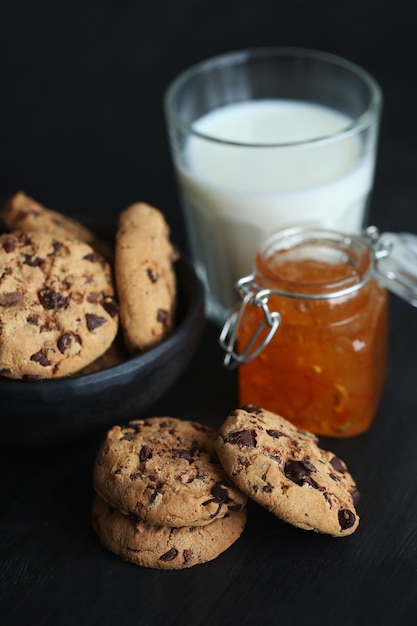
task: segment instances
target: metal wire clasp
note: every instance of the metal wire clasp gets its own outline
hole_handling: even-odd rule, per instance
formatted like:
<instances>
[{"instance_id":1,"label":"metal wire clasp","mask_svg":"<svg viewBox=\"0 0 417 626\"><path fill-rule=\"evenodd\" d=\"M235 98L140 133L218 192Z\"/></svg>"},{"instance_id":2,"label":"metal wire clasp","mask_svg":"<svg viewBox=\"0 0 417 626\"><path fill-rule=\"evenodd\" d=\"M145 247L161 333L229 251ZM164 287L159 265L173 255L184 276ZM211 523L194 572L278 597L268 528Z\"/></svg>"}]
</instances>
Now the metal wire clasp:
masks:
<instances>
[{"instance_id":1,"label":"metal wire clasp","mask_svg":"<svg viewBox=\"0 0 417 626\"><path fill-rule=\"evenodd\" d=\"M373 257L375 261L385 258L390 255L393 246L393 242L389 240L386 236L380 234L379 230L376 226L372 225L366 228L363 232L363 238L371 248Z\"/></svg>"},{"instance_id":2,"label":"metal wire clasp","mask_svg":"<svg viewBox=\"0 0 417 626\"><path fill-rule=\"evenodd\" d=\"M240 279L236 284L236 288L240 296L241 301L237 303L230 313L225 322L220 335L219 342L225 352L224 364L227 368L232 369L238 365L247 363L253 359L268 345L276 331L281 321L281 317L279 312L270 312L268 305L268 299L272 291L269 289L265 289L256 284L254 275L250 275ZM264 314L263 319L249 341L246 346L241 349L240 354L235 351L235 346L239 327L246 309L248 305L252 305L262 309Z\"/></svg>"},{"instance_id":3,"label":"metal wire clasp","mask_svg":"<svg viewBox=\"0 0 417 626\"><path fill-rule=\"evenodd\" d=\"M375 274L383 285L417 307L417 273L415 269L417 257L417 236L409 234L396 235L392 233L385 233L381 235L375 226L370 226L362 232L362 238L370 248L372 261L367 272L357 282L333 291L304 294L264 288L257 284L253 274L242 278L235 284L240 300L231 311L224 324L218 341L225 352L224 365L231 369L239 365L247 363L253 359L269 344L281 322L281 313L269 309L268 300L271 295L279 295L287 297L311 300L325 300L349 295L361 289ZM239 353L235 349L239 328L246 310L250 304L263 310L263 318L253 335Z\"/></svg>"}]
</instances>

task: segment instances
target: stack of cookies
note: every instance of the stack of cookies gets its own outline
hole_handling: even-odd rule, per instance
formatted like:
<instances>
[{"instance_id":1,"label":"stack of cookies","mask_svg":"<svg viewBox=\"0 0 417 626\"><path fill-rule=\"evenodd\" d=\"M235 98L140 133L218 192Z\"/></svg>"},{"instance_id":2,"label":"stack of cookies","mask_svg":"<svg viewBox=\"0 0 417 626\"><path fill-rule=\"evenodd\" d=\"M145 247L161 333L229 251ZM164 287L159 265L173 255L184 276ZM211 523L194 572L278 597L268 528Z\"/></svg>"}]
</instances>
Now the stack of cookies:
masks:
<instances>
[{"instance_id":1,"label":"stack of cookies","mask_svg":"<svg viewBox=\"0 0 417 626\"><path fill-rule=\"evenodd\" d=\"M178 256L169 239L169 228L161 212L145 203L135 203L120 214L114 245L105 241L80 223L44 207L20 191L6 204L1 213L2 222L8 231L0 236L0 375L21 380L36 380L83 374L116 364L130 355L148 349L161 341L174 329L177 289L174 263Z\"/></svg>"},{"instance_id":2,"label":"stack of cookies","mask_svg":"<svg viewBox=\"0 0 417 626\"><path fill-rule=\"evenodd\" d=\"M171 417L155 417L129 422L125 427L115 426L108 433L98 452L94 470L94 485L96 493L93 505L93 526L102 544L109 550L126 560L143 566L164 569L181 569L212 560L232 545L242 533L246 522L246 495L230 481L219 462L214 451L214 444L217 434L213 429L196 422L179 420Z\"/></svg>"},{"instance_id":3,"label":"stack of cookies","mask_svg":"<svg viewBox=\"0 0 417 626\"><path fill-rule=\"evenodd\" d=\"M94 469L94 483L96 494L93 505L93 526L103 545L109 550L126 560L143 566L164 569L179 569L212 560L230 546L242 534L246 520L246 502L248 497L282 520L299 528L338 537L350 536L358 527L360 521L355 508L359 498L357 487L344 462L332 453L319 448L316 435L299 429L282 417L254 405L247 405L231 412L218 432L197 422L189 422L169 417L155 417L131 422L124 428L115 425L108 433L98 452Z\"/></svg>"}]
</instances>

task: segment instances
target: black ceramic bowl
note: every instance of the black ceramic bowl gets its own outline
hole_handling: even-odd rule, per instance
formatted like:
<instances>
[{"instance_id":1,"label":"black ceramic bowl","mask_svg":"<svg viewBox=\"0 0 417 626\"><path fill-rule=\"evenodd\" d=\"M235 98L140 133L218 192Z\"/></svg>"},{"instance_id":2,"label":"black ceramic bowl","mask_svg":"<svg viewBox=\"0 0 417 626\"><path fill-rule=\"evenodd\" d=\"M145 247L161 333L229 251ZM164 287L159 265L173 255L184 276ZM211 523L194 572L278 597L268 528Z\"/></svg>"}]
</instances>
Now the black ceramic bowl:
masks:
<instances>
[{"instance_id":1,"label":"black ceramic bowl","mask_svg":"<svg viewBox=\"0 0 417 626\"><path fill-rule=\"evenodd\" d=\"M192 269L182 260L176 263L179 298L176 324L173 333L161 343L145 352L129 358L118 365L82 376L40 381L23 381L0 378L0 441L15 444L48 444L68 441L95 431L102 431L115 424L122 424L141 415L155 403L180 376L196 351L204 324L204 298L202 286Z\"/></svg>"}]
</instances>

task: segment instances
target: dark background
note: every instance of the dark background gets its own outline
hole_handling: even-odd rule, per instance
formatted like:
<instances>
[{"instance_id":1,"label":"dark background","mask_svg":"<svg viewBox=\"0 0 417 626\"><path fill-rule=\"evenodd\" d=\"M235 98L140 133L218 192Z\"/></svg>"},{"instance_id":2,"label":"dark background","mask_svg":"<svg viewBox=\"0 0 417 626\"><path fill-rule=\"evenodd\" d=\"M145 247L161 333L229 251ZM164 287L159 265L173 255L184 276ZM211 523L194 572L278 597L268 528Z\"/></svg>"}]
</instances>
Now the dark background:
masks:
<instances>
[{"instance_id":1,"label":"dark background","mask_svg":"<svg viewBox=\"0 0 417 626\"><path fill-rule=\"evenodd\" d=\"M154 204L166 214L175 242L185 250L186 244L165 129L162 101L165 88L178 73L200 60L225 51L258 46L285 45L315 48L344 56L372 73L385 93L371 220L383 230L417 230L417 2L372 0L239 0L212 0L58 1L0 0L0 203L20 189L52 209L90 220L115 223L120 211L137 199ZM331 442L331 449L348 461L361 489L361 527L351 540L314 536L284 524L259 507L252 507L245 535L218 560L181 572L157 572L129 565L102 549L91 529L92 466L101 435L94 441L59 448L23 450L0 444L0 623L9 626L46 624L52 626L179 626L282 624L286 626L415 626L417 609L417 434L415 393L417 329L415 309L394 297L391 302L389 377L374 427L360 438ZM222 369L216 329L207 326L197 356L177 385L154 408L155 414L170 414L218 426L236 401L235 378ZM4 419L19 419L2 413L0 397L0 416Z\"/></svg>"},{"instance_id":2,"label":"dark background","mask_svg":"<svg viewBox=\"0 0 417 626\"><path fill-rule=\"evenodd\" d=\"M0 17L0 202L21 189L50 208L73 214L114 221L120 211L133 201L144 200L160 208L169 219L175 240L180 247L185 247L182 217L179 209L165 128L162 101L165 88L177 74L191 65L210 56L234 49L268 45L289 45L316 48L343 56L367 69L379 82L385 96L372 219L384 228L407 228L407 213L415 211L416 195L415 182L417 123L416 51L417 3L376 0L354 0L342 3L335 0L178 0L135 0L39 1L17 0L7 3L2 0ZM378 209L381 190L391 198L383 204L393 209L383 216Z\"/></svg>"}]
</instances>

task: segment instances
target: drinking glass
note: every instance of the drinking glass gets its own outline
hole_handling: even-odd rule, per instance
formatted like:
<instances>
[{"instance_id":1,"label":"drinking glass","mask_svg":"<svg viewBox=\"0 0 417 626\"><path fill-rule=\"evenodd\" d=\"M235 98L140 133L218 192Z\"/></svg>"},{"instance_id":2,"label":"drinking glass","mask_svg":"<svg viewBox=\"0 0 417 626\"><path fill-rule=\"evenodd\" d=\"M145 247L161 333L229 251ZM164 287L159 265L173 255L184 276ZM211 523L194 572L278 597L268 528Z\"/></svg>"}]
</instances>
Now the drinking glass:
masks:
<instances>
[{"instance_id":1,"label":"drinking glass","mask_svg":"<svg viewBox=\"0 0 417 626\"><path fill-rule=\"evenodd\" d=\"M236 300L234 287L237 280L251 272L256 251L273 232L292 226L314 226L358 234L366 224L374 174L382 99L381 88L369 73L347 60L324 52L295 48L257 48L224 54L204 61L185 71L168 86L164 102L168 134L184 215L192 263L205 287L207 316L220 325Z\"/></svg>"}]
</instances>

